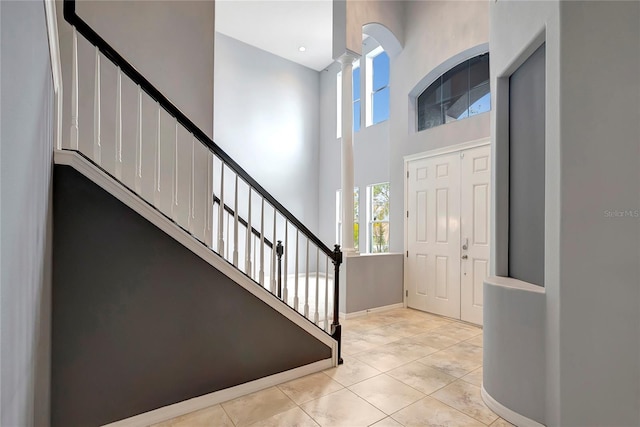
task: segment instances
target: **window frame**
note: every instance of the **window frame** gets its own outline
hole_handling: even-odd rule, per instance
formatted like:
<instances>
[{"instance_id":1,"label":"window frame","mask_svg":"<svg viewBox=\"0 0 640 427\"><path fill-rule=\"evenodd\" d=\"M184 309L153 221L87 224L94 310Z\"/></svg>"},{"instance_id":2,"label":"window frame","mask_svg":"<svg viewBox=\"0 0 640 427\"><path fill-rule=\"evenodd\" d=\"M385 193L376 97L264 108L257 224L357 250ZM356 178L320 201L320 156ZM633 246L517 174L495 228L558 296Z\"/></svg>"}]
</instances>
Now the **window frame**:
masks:
<instances>
[{"instance_id":1,"label":"window frame","mask_svg":"<svg viewBox=\"0 0 640 427\"><path fill-rule=\"evenodd\" d=\"M388 53L379 45L366 54L366 73L365 80L366 99L367 101L365 105L365 125L368 127L388 121L390 116L390 105L388 106L389 114L385 119L378 122L373 121L374 99L374 95L386 89L390 89L390 60L389 63L389 78L385 86L376 90L373 87L374 73L373 62L376 57L384 53L388 56Z\"/></svg>"},{"instance_id":2,"label":"window frame","mask_svg":"<svg viewBox=\"0 0 640 427\"><path fill-rule=\"evenodd\" d=\"M418 92L412 96L414 100L413 107L414 108L413 115L415 122L415 132L420 132L449 123L466 119L481 114L492 111L490 77L472 87L471 84L471 65L473 61L486 56L487 60L487 68L489 67L490 57L488 51L477 51L472 56L466 56L463 60L453 63L449 63L450 66L447 67L434 78ZM447 118L446 113L444 109L453 98L450 97L445 99L441 92L444 90L444 78L454 76L449 73L462 66L464 66L467 76L466 90L459 97L466 97L466 108L460 118L451 120ZM428 91L432 89L436 84L440 84L433 90L436 94L440 93L435 104L422 104L426 107L438 107L440 111L440 123L427 127L421 128L420 113L420 97ZM488 110L477 112L472 112L471 108L475 105L471 101L471 95L474 90L486 84L489 92L479 99L483 99L488 93Z\"/></svg>"},{"instance_id":3,"label":"window frame","mask_svg":"<svg viewBox=\"0 0 640 427\"><path fill-rule=\"evenodd\" d=\"M359 215L360 211L359 204L360 198L359 187L354 187L354 250L359 251L360 233ZM342 246L342 220L341 216L342 204L342 189L338 189L336 192L336 243Z\"/></svg>"},{"instance_id":4,"label":"window frame","mask_svg":"<svg viewBox=\"0 0 640 427\"><path fill-rule=\"evenodd\" d=\"M352 76L352 105L353 119L352 124L354 133L360 131L362 122L362 117L361 113L362 109L362 71L359 60L353 65ZM354 76L357 70L358 76L358 99L355 98L355 92L356 88ZM360 119L356 121L356 115ZM356 103L358 104L356 110Z\"/></svg>"},{"instance_id":5,"label":"window frame","mask_svg":"<svg viewBox=\"0 0 640 427\"><path fill-rule=\"evenodd\" d=\"M379 182L381 183L372 184L367 186L367 247L368 253L390 253L390 222L389 218L390 210L390 182ZM387 215L385 220L374 219L373 214L373 188L379 186L387 186L387 196L386 205ZM374 245L374 224L387 224L387 236L385 249L378 251L373 251Z\"/></svg>"}]
</instances>

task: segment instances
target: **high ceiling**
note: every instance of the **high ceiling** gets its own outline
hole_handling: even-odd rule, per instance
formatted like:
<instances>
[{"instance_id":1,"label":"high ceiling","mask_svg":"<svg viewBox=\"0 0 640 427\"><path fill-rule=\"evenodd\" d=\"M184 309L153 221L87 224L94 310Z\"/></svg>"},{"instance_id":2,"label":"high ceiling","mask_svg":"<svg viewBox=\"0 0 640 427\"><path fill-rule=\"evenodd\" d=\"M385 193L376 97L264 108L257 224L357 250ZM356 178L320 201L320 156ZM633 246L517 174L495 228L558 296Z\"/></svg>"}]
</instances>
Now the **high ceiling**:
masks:
<instances>
[{"instance_id":1,"label":"high ceiling","mask_svg":"<svg viewBox=\"0 0 640 427\"><path fill-rule=\"evenodd\" d=\"M332 0L216 0L216 31L312 69L320 71L332 63ZM299 51L302 46L306 51Z\"/></svg>"}]
</instances>

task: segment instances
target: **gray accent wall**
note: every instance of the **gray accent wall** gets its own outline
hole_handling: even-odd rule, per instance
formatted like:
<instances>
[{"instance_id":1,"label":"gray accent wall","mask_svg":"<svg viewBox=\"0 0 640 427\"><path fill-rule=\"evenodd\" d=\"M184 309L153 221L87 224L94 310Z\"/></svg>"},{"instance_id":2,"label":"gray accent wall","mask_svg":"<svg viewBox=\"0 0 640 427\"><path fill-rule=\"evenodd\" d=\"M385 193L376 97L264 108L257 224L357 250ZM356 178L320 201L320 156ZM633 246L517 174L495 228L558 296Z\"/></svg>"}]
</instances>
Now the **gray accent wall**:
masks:
<instances>
[{"instance_id":1,"label":"gray accent wall","mask_svg":"<svg viewBox=\"0 0 640 427\"><path fill-rule=\"evenodd\" d=\"M533 284L544 286L545 156L545 49L543 44L509 77L509 233L508 268L509 276Z\"/></svg>"},{"instance_id":2,"label":"gray accent wall","mask_svg":"<svg viewBox=\"0 0 640 427\"><path fill-rule=\"evenodd\" d=\"M1 262L0 295L0 426L47 426L49 417L49 382L51 262L51 169L52 165L54 96L44 6L43 1L1 1L0 6L1 110L0 155L0 258Z\"/></svg>"},{"instance_id":3,"label":"gray accent wall","mask_svg":"<svg viewBox=\"0 0 640 427\"><path fill-rule=\"evenodd\" d=\"M54 226L51 421L53 426L100 425L261 378L331 357L331 349L300 328L72 168L67 166L56 166L54 173Z\"/></svg>"},{"instance_id":4,"label":"gray accent wall","mask_svg":"<svg viewBox=\"0 0 640 427\"><path fill-rule=\"evenodd\" d=\"M403 254L367 254L353 257L346 257L341 272L341 277L345 277L347 285L345 287L345 280L341 280L340 298L340 312L348 314L389 306L403 302Z\"/></svg>"}]
</instances>

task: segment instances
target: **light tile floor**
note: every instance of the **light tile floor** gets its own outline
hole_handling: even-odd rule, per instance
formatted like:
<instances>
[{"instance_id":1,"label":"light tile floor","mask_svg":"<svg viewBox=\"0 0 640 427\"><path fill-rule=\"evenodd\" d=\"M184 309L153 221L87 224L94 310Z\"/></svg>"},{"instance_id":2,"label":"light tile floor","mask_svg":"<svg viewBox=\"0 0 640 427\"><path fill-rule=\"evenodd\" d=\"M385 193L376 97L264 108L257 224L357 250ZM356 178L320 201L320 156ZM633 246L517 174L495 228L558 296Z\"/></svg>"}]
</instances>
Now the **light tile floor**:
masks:
<instances>
[{"instance_id":1,"label":"light tile floor","mask_svg":"<svg viewBox=\"0 0 640 427\"><path fill-rule=\"evenodd\" d=\"M403 426L480 426L505 427L510 425L485 406L480 395L482 376L482 329L468 324L410 309L396 309L345 321L343 325L343 365L254 393L156 425L156 427L245 426L303 427L310 426L380 427Z\"/></svg>"}]
</instances>

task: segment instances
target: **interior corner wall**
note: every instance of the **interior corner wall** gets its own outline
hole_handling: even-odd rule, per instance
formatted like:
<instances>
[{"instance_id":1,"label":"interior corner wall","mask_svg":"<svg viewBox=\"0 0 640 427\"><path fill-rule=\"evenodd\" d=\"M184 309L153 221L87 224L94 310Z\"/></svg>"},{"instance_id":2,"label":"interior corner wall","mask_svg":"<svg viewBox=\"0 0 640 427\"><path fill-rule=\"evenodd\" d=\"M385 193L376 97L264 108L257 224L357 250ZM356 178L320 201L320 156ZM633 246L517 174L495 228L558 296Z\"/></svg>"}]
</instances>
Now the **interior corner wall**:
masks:
<instances>
[{"instance_id":1,"label":"interior corner wall","mask_svg":"<svg viewBox=\"0 0 640 427\"><path fill-rule=\"evenodd\" d=\"M1 1L0 6L1 107L0 188L1 221L0 258L2 263L0 286L0 426L49 426L50 324L51 284L51 173L53 145L53 125L54 97L44 5L42 1Z\"/></svg>"},{"instance_id":2,"label":"interior corner wall","mask_svg":"<svg viewBox=\"0 0 640 427\"><path fill-rule=\"evenodd\" d=\"M214 1L177 0L117 1L76 1L76 13L155 86L189 118L209 136L213 136L214 14ZM63 19L63 5L61 1L56 1L64 88L71 88L70 66L72 62L72 27ZM65 90L64 123L70 123L70 90ZM68 146L69 132L63 132L63 145Z\"/></svg>"},{"instance_id":3,"label":"interior corner wall","mask_svg":"<svg viewBox=\"0 0 640 427\"><path fill-rule=\"evenodd\" d=\"M433 2L405 2L404 37L404 49L395 57L391 58L390 134L389 169L391 189L390 236L391 252L402 252L404 248L404 156L479 139L488 138L490 134L490 113L486 113L419 132L409 128L410 119L408 114L416 114L410 104L409 94L422 79L436 67L459 53L489 41L489 2L466 1L452 2L439 1Z\"/></svg>"},{"instance_id":4,"label":"interior corner wall","mask_svg":"<svg viewBox=\"0 0 640 427\"><path fill-rule=\"evenodd\" d=\"M215 142L233 158L286 208L316 234L318 230L318 182L319 178L318 159L319 154L320 80L318 72L246 44L222 34L216 33L214 130ZM323 172L321 179L326 179Z\"/></svg>"}]
</instances>

